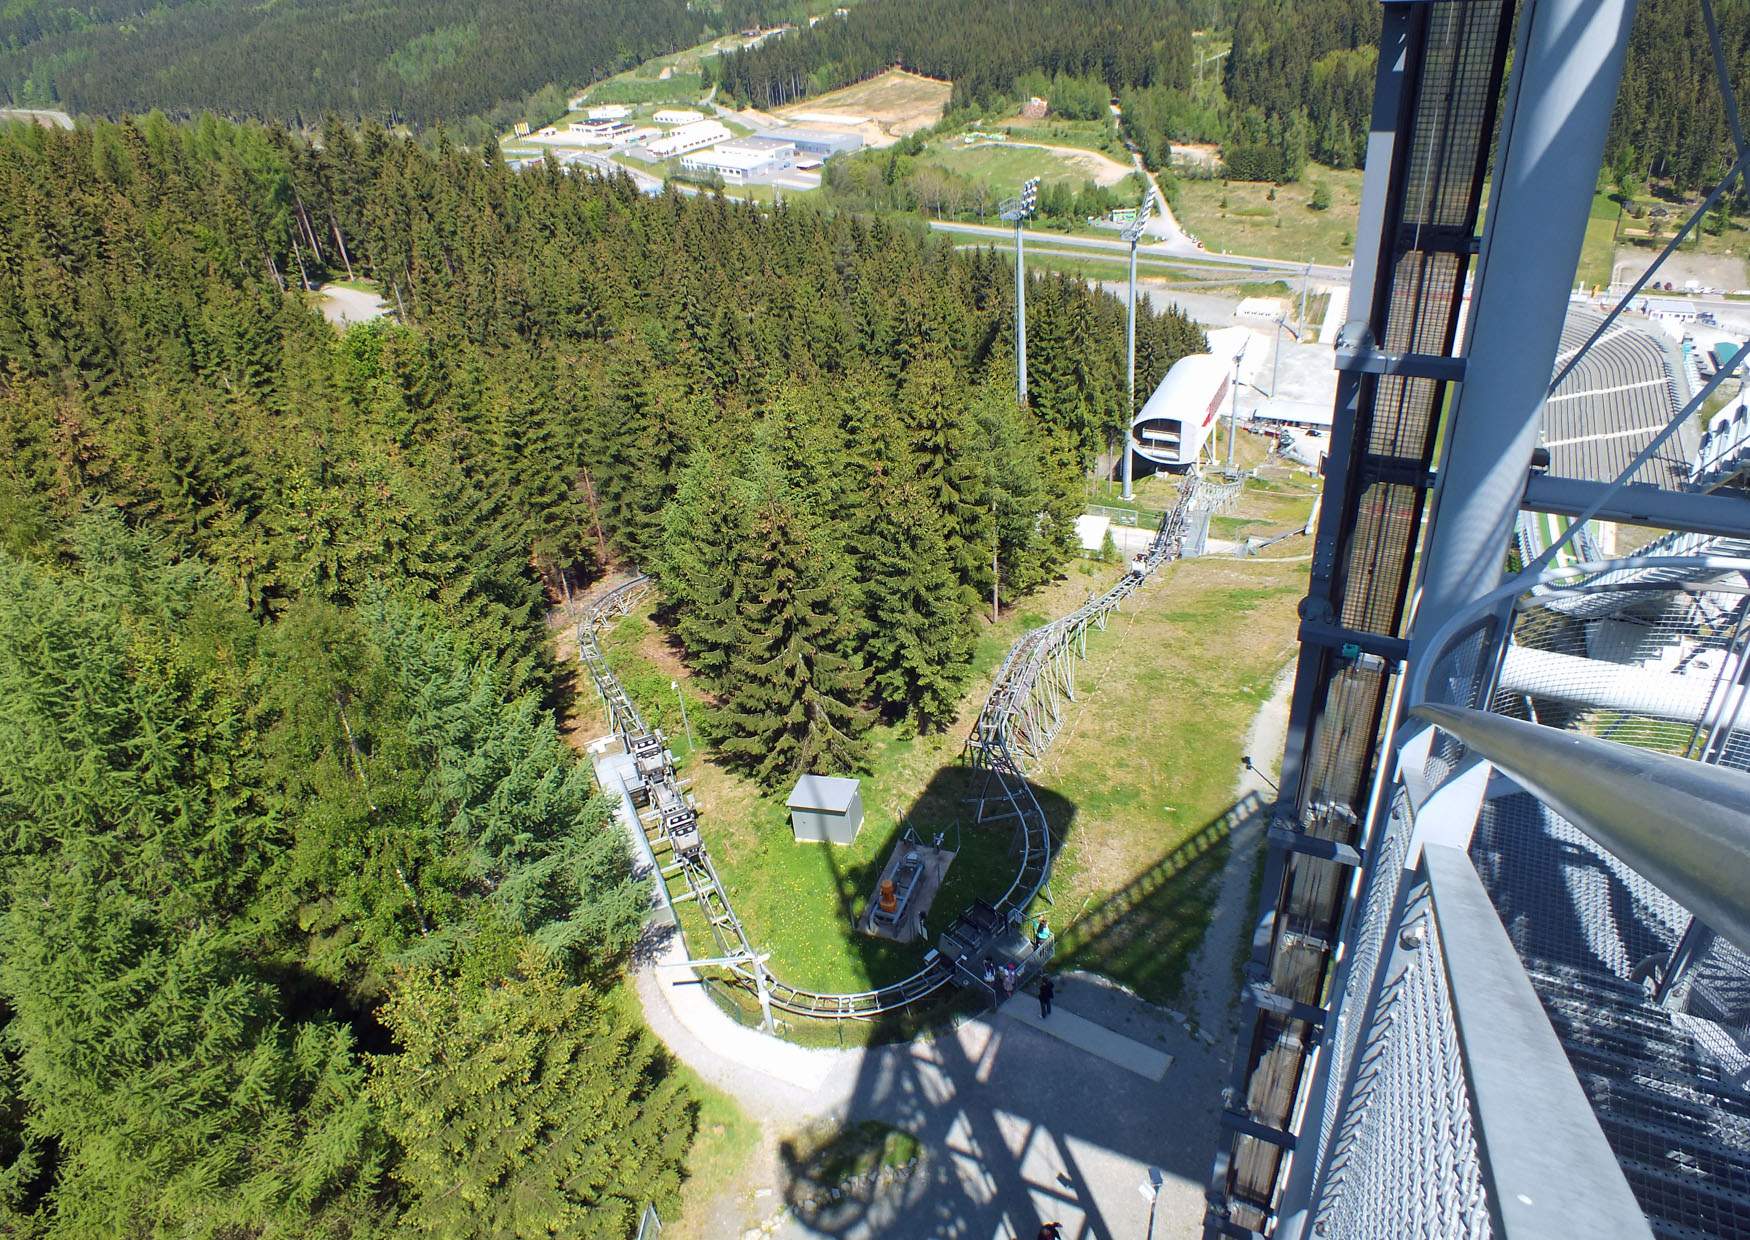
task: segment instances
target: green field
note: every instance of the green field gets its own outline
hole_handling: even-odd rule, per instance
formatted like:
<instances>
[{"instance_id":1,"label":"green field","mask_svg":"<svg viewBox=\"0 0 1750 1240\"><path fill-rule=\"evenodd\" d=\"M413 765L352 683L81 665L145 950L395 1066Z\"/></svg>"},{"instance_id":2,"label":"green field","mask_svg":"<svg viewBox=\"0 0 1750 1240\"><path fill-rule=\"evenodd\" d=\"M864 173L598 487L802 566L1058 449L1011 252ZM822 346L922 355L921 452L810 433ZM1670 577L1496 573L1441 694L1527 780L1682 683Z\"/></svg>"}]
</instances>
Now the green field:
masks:
<instances>
[{"instance_id":1,"label":"green field","mask_svg":"<svg viewBox=\"0 0 1750 1240\"><path fill-rule=\"evenodd\" d=\"M1173 207L1181 225L1210 251L1341 265L1352 259L1362 175L1358 170L1335 170L1311 163L1299 183L1275 187L1266 183L1181 178ZM1332 203L1327 210L1312 210L1308 204L1318 183L1328 187Z\"/></svg>"},{"instance_id":2,"label":"green field","mask_svg":"<svg viewBox=\"0 0 1750 1240\"><path fill-rule=\"evenodd\" d=\"M1102 153L1127 164L1130 158L1119 137L1116 126L1109 117L1096 121L1070 120L1056 117L1034 120L1015 115L998 120L972 123L969 128L988 132L1000 129L1008 133L1011 140L1061 146L1078 147Z\"/></svg>"},{"instance_id":3,"label":"green field","mask_svg":"<svg viewBox=\"0 0 1750 1240\"><path fill-rule=\"evenodd\" d=\"M1576 275L1577 282L1588 287L1607 287L1611 280L1618 223L1621 212L1620 205L1603 192L1595 194L1589 216Z\"/></svg>"}]
</instances>

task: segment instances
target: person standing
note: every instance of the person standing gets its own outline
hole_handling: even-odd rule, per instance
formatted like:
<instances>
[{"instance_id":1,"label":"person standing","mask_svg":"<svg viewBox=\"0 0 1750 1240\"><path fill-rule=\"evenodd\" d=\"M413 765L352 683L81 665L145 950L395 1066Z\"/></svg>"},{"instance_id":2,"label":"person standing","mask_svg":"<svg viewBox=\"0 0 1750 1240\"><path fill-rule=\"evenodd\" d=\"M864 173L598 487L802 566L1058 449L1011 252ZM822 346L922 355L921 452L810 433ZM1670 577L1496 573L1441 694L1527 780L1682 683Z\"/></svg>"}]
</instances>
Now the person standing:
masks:
<instances>
[{"instance_id":1,"label":"person standing","mask_svg":"<svg viewBox=\"0 0 1750 1240\"><path fill-rule=\"evenodd\" d=\"M1006 962L1001 966L1001 976L1005 999L1012 998L1016 989L1017 979L1017 974L1013 965Z\"/></svg>"},{"instance_id":2,"label":"person standing","mask_svg":"<svg viewBox=\"0 0 1750 1240\"><path fill-rule=\"evenodd\" d=\"M1062 1240L1062 1223L1052 1222L1043 1225L1039 1231L1036 1240Z\"/></svg>"},{"instance_id":3,"label":"person standing","mask_svg":"<svg viewBox=\"0 0 1750 1240\"><path fill-rule=\"evenodd\" d=\"M1046 1018L1050 1017L1055 990L1054 984L1049 974L1041 977L1038 993L1040 1005L1041 1017Z\"/></svg>"}]
</instances>

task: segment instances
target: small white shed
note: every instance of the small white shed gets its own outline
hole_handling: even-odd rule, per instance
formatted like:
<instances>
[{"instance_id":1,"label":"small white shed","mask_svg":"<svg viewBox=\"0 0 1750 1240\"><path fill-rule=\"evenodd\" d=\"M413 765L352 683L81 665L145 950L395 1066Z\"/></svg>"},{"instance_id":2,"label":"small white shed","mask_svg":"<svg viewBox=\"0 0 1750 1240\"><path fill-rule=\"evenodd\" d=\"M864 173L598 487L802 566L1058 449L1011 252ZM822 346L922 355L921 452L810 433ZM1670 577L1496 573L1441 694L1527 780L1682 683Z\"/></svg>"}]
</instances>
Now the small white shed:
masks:
<instances>
[{"instance_id":1,"label":"small white shed","mask_svg":"<svg viewBox=\"0 0 1750 1240\"><path fill-rule=\"evenodd\" d=\"M791 814L794 837L797 842L825 842L848 845L855 840L863 819L859 780L808 774L800 778L786 802Z\"/></svg>"}]
</instances>

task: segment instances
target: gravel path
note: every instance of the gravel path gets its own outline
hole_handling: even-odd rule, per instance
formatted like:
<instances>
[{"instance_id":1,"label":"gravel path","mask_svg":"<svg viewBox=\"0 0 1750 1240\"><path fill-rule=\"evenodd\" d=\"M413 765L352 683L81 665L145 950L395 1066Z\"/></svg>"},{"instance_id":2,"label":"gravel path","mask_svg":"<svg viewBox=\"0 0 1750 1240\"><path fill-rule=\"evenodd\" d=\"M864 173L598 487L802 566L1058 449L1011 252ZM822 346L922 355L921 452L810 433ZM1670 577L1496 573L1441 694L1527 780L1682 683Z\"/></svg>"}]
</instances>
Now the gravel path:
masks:
<instances>
[{"instance_id":1,"label":"gravel path","mask_svg":"<svg viewBox=\"0 0 1750 1240\"><path fill-rule=\"evenodd\" d=\"M1195 992L1190 1006L1197 1028L1216 1037L1219 1045L1227 1048L1236 1033L1237 993L1232 983L1233 962L1254 916L1252 882L1267 824L1267 810L1276 793L1261 773L1243 769L1235 787L1236 801L1257 797L1257 810L1235 825L1230 835L1230 850L1223 869L1212 921L1187 971L1188 986ZM1243 750L1274 780L1286 738L1294 665L1290 664L1277 678L1271 694L1252 721Z\"/></svg>"}]
</instances>

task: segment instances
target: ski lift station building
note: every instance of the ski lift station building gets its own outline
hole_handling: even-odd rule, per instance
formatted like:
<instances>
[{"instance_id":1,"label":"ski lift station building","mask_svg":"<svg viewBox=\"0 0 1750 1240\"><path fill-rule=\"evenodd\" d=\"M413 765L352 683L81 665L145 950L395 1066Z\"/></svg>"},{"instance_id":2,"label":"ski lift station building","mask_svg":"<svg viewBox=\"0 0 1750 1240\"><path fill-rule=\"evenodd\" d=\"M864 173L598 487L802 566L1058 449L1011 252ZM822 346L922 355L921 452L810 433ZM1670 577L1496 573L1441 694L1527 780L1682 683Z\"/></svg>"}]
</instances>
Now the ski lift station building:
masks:
<instances>
[{"instance_id":1,"label":"ski lift station building","mask_svg":"<svg viewBox=\"0 0 1750 1240\"><path fill-rule=\"evenodd\" d=\"M1181 469L1194 465L1207 442L1222 403L1230 391L1230 362L1207 353L1183 357L1172 366L1132 422L1131 435L1133 449L1144 459L1164 468Z\"/></svg>"},{"instance_id":2,"label":"ski lift station building","mask_svg":"<svg viewBox=\"0 0 1750 1240\"><path fill-rule=\"evenodd\" d=\"M837 844L852 844L855 840L864 816L860 795L860 781L856 779L805 774L798 781L787 800L791 815L794 838L797 842L825 842Z\"/></svg>"}]
</instances>

